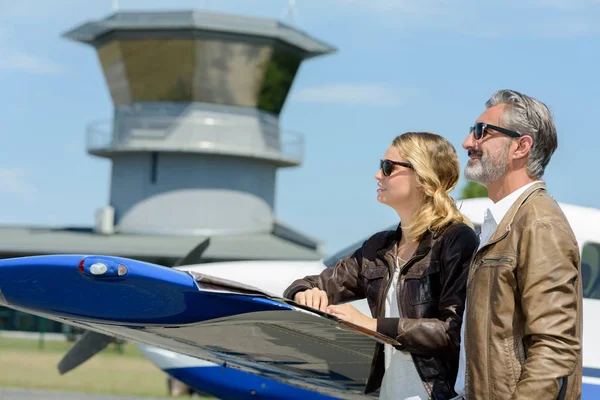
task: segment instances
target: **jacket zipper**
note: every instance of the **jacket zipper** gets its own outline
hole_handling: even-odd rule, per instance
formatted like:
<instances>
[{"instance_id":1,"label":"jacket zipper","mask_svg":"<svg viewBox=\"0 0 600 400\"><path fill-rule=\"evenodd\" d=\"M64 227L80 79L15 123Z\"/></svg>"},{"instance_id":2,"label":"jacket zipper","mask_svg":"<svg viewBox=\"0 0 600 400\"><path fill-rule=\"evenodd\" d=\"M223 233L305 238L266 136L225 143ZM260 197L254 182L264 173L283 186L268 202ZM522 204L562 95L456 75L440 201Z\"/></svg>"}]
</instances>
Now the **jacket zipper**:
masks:
<instances>
[{"instance_id":1,"label":"jacket zipper","mask_svg":"<svg viewBox=\"0 0 600 400\"><path fill-rule=\"evenodd\" d=\"M464 315L465 315L465 319L462 324L465 324L464 335L464 339L465 359L465 384L464 393L466 398L468 390L469 385L469 381L468 366L467 362L468 358L468 350L467 346L468 338L468 330L466 325L467 315L467 308L466 308L469 304L468 300L471 296L470 297L469 283L471 280L472 275L476 268L471 267L469 273L467 287L467 291L465 300L466 304ZM481 261L477 261L477 263L471 263L474 264L480 264L476 267L479 267L482 263Z\"/></svg>"},{"instance_id":2,"label":"jacket zipper","mask_svg":"<svg viewBox=\"0 0 600 400\"><path fill-rule=\"evenodd\" d=\"M467 282L467 286L466 305L471 304L467 301L471 297L469 291L470 285L474 275L476 269L486 262L486 260L480 260L474 261L477 259L477 255L483 250L495 244L506 237L509 233L509 229L506 229L501 236L491 242L489 242L484 245L476 251L473 257L473 261L469 269L469 273ZM468 348L467 344L468 340L468 330L466 325L464 331L465 333L464 338L465 360L467 361L465 367L465 397L469 396L468 395L469 382L468 365ZM467 315L467 310L465 307L465 318ZM466 317L462 324L466 324ZM487 260L491 261L490 259Z\"/></svg>"},{"instance_id":3,"label":"jacket zipper","mask_svg":"<svg viewBox=\"0 0 600 400\"><path fill-rule=\"evenodd\" d=\"M389 267L392 265L395 267L395 265L391 259L392 263L391 265L390 262L391 257L387 254L383 257L387 263L388 270L389 274L388 283L387 281L385 289L380 295L378 301L378 309L379 311L377 317L381 317L385 316L385 310L383 306L384 304L384 300L386 297L393 280L393 273L394 269Z\"/></svg>"},{"instance_id":4,"label":"jacket zipper","mask_svg":"<svg viewBox=\"0 0 600 400\"><path fill-rule=\"evenodd\" d=\"M481 253L481 251L495 244L506 237L510 230L506 230L502 235L493 241L487 243L476 251L473 257L473 261L469 269L469 273L468 277L467 286L469 286L474 274L475 269L485 262L485 260L477 260L477 256Z\"/></svg>"},{"instance_id":5,"label":"jacket zipper","mask_svg":"<svg viewBox=\"0 0 600 400\"><path fill-rule=\"evenodd\" d=\"M399 318L403 318L404 313L402 307L402 303L400 302L399 295L402 291L404 284L404 276L410 267L416 262L420 260L426 256L427 252L422 253L413 255L402 267L399 273L397 285L397 289L395 301L397 302L399 313ZM427 383L426 383L422 373L418 366L414 355L411 355L415 368L425 387L430 396L432 393L432 387Z\"/></svg>"},{"instance_id":6,"label":"jacket zipper","mask_svg":"<svg viewBox=\"0 0 600 400\"><path fill-rule=\"evenodd\" d=\"M511 258L505 257L501 257L497 258L488 258L481 260L480 261L480 266L483 265L492 263L503 262L511 262L512 260Z\"/></svg>"}]
</instances>

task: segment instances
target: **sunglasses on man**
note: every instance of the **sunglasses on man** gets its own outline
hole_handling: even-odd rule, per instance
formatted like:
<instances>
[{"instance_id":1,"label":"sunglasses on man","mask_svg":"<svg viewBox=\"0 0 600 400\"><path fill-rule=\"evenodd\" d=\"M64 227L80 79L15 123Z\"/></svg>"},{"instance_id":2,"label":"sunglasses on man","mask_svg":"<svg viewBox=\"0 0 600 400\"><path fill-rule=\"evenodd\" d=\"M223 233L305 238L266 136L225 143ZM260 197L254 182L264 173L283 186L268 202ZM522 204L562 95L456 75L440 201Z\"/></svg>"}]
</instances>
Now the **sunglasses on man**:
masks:
<instances>
[{"instance_id":1,"label":"sunglasses on man","mask_svg":"<svg viewBox=\"0 0 600 400\"><path fill-rule=\"evenodd\" d=\"M493 125L480 122L471 127L469 133L473 133L476 140L480 140L484 136L486 129L491 129L499 132L509 136L515 138L521 137L523 135L518 132Z\"/></svg>"},{"instance_id":2,"label":"sunglasses on man","mask_svg":"<svg viewBox=\"0 0 600 400\"><path fill-rule=\"evenodd\" d=\"M401 166L406 167L404 168L414 169L412 165L410 163L406 162L394 161L387 159L382 159L384 160L380 160L380 168L382 172L383 176L388 177L390 176L394 169L394 166L398 165Z\"/></svg>"}]
</instances>

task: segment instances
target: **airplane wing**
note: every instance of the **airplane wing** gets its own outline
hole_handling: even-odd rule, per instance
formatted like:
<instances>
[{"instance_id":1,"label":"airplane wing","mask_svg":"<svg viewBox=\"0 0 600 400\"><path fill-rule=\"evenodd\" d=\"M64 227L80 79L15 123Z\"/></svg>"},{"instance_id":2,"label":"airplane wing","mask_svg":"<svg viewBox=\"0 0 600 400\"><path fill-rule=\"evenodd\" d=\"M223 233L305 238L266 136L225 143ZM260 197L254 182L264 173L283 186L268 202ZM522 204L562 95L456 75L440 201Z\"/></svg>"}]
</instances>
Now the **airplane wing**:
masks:
<instances>
[{"instance_id":1,"label":"airplane wing","mask_svg":"<svg viewBox=\"0 0 600 400\"><path fill-rule=\"evenodd\" d=\"M78 341L74 344L58 363L58 370L61 375L71 371L90 359L105 348L109 344L115 339L110 336L91 331L85 331ZM200 243L185 256L176 261L173 267L193 264L199 262L203 254L210 244L210 237Z\"/></svg>"},{"instance_id":2,"label":"airplane wing","mask_svg":"<svg viewBox=\"0 0 600 400\"><path fill-rule=\"evenodd\" d=\"M52 255L27 257L0 260L0 304L5 306L84 328L99 334L126 339L187 355L270 378L283 383L334 397L349 398L366 398L363 393L376 341L396 344L392 339L342 321L337 318L243 284L197 273L180 271L157 265L119 257L75 255ZM66 370L89 355L84 352L65 360L62 368ZM421 392L407 394L428 398L424 385ZM410 379L419 379L415 369ZM103 343L97 340L96 349Z\"/></svg>"}]
</instances>

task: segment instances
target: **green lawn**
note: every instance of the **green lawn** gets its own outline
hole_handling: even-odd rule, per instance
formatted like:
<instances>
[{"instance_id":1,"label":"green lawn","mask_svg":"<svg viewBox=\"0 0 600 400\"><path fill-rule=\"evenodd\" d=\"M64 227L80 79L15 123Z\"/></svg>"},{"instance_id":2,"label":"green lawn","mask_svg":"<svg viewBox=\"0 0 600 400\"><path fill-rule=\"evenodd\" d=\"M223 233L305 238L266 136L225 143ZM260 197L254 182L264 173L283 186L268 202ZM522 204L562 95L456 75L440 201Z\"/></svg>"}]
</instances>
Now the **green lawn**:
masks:
<instances>
[{"instance_id":1,"label":"green lawn","mask_svg":"<svg viewBox=\"0 0 600 400\"><path fill-rule=\"evenodd\" d=\"M136 345L128 343L122 346L123 353L118 353L116 346L111 345L84 364L62 376L57 372L57 364L73 343L46 341L43 349L39 349L39 341L7 338L0 338L0 386L36 389L40 389L143 396L167 396L166 381L167 375L142 356Z\"/></svg>"}]
</instances>

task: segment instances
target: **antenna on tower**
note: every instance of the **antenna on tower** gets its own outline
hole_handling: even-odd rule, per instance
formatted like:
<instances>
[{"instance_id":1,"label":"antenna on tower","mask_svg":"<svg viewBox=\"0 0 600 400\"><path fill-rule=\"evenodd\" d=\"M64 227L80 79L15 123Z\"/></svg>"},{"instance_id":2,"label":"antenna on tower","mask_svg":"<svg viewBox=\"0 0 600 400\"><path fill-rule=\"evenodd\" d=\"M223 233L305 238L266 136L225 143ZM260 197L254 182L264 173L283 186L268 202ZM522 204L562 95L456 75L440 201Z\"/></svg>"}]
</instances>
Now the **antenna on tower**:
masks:
<instances>
[{"instance_id":1,"label":"antenna on tower","mask_svg":"<svg viewBox=\"0 0 600 400\"><path fill-rule=\"evenodd\" d=\"M288 0L288 6L286 10L285 11L284 16L285 18L286 16L293 25L297 13L296 2L295 0Z\"/></svg>"}]
</instances>

